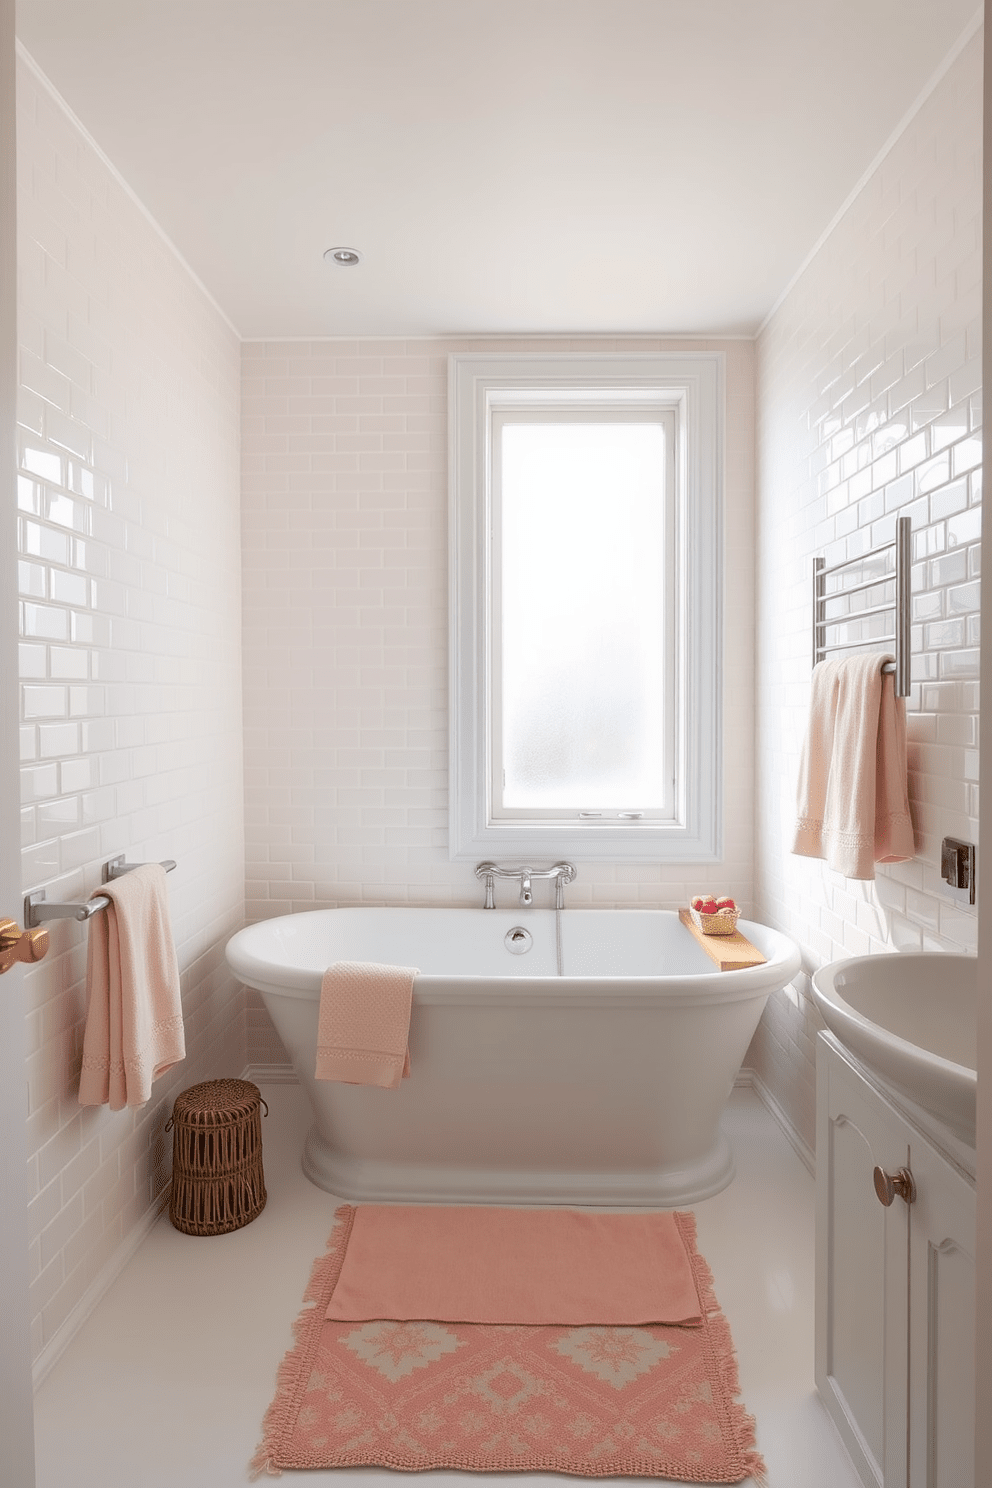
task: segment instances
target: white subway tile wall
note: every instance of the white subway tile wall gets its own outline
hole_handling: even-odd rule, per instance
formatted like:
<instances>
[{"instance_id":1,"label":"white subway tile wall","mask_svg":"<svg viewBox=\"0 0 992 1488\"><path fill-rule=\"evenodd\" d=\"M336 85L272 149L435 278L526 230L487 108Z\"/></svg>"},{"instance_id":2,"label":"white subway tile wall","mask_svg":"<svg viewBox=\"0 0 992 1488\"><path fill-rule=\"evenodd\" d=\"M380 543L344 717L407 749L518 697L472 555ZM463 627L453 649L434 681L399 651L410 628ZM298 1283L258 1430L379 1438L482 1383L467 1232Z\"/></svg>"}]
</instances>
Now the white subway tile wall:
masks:
<instances>
[{"instance_id":1,"label":"white subway tile wall","mask_svg":"<svg viewBox=\"0 0 992 1488\"><path fill-rule=\"evenodd\" d=\"M244 1061L244 1002L223 961L223 942L244 921L240 695L239 344L237 337L86 137L22 58L18 70L20 314L19 488L22 621L23 854L25 891L44 885L50 900L81 901L100 883L101 862L123 852L132 860L175 858L169 881L173 925L181 969L188 1058L158 1082L146 1107L115 1113L77 1105L85 994L86 927L71 920L51 923L51 953L27 976L30 1221L35 1355L51 1354L75 1309L83 1308L160 1202L170 1172L171 1139L163 1132L176 1092L201 1078L241 1073Z\"/></svg>"},{"instance_id":2,"label":"white subway tile wall","mask_svg":"<svg viewBox=\"0 0 992 1488\"><path fill-rule=\"evenodd\" d=\"M978 651L981 472L981 381L982 37L979 32L932 93L806 268L758 338L758 751L757 872L760 915L803 943L807 971L844 955L910 948L973 951L977 942L976 911L939 879L940 839L945 835L978 842ZM910 791L918 857L902 865L878 866L875 886L849 882L817 861L791 856L797 770L806 721L811 663L811 578L814 555L839 563L892 538L898 515L912 517L912 696L907 702ZM748 1059L812 1145L814 1124L813 1041L820 1024L804 978L770 1003Z\"/></svg>"},{"instance_id":3,"label":"white subway tile wall","mask_svg":"<svg viewBox=\"0 0 992 1488\"><path fill-rule=\"evenodd\" d=\"M566 893L570 905L678 907L698 888L722 889L749 906L752 900L753 664L753 343L598 338L591 340L399 340L245 343L243 350L243 426L244 664L247 825L247 914L252 919L340 904L481 904L481 891L470 864L449 861L447 831L448 675L447 550L447 355L451 352L723 350L727 373L724 861L701 868L578 863L579 875ZM286 1060L263 1007L248 1001L249 1064L263 1067Z\"/></svg>"}]
</instances>

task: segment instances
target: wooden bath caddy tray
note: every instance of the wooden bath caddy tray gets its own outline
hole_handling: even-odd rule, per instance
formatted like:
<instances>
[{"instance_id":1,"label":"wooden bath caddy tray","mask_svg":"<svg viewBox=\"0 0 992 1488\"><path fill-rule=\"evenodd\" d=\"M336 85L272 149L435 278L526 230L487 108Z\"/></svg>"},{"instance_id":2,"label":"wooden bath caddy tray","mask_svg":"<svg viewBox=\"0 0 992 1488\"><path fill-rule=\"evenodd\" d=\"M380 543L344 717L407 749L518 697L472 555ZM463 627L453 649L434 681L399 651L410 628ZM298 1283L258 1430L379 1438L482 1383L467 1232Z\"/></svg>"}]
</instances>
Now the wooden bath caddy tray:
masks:
<instances>
[{"instance_id":1,"label":"wooden bath caddy tray","mask_svg":"<svg viewBox=\"0 0 992 1488\"><path fill-rule=\"evenodd\" d=\"M697 928L688 909L679 909L679 917L681 922L715 963L721 971L740 969L765 963L766 959L758 949L740 932L735 930L731 935L707 935Z\"/></svg>"}]
</instances>

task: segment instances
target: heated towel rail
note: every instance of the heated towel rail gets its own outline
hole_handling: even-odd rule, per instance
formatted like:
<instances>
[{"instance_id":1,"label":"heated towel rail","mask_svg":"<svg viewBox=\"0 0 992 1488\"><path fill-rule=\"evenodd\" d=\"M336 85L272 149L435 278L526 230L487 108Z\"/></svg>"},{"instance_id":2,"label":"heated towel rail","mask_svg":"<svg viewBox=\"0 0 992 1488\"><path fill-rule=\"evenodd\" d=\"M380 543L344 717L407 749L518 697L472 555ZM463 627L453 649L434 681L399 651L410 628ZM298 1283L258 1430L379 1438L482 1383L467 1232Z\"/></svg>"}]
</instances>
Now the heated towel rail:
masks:
<instances>
[{"instance_id":1,"label":"heated towel rail","mask_svg":"<svg viewBox=\"0 0 992 1488\"><path fill-rule=\"evenodd\" d=\"M830 653L892 643L896 660L883 665L883 672L895 672L895 694L902 698L910 695L911 652L910 639L911 615L911 518L899 517L895 539L855 557L829 566L821 556L814 560L813 587L813 663L814 667ZM888 613L892 614L892 633L880 636L866 635L854 640L827 641L827 632L833 627L856 624L871 617ZM826 586L827 576L865 564L891 551L894 556L894 566L857 584L844 584L828 592ZM827 610L830 603L894 582L895 598L889 602L832 614Z\"/></svg>"},{"instance_id":2,"label":"heated towel rail","mask_svg":"<svg viewBox=\"0 0 992 1488\"><path fill-rule=\"evenodd\" d=\"M108 907L111 901L108 896L100 895L82 903L48 903L45 889L39 889L27 894L24 903L24 922L26 927L33 928L45 921L57 919L74 919L78 921L86 921L94 914ZM137 863L127 863L123 854L103 864L102 882L106 883L144 864ZM165 860L159 865L168 873L176 867L175 860Z\"/></svg>"}]
</instances>

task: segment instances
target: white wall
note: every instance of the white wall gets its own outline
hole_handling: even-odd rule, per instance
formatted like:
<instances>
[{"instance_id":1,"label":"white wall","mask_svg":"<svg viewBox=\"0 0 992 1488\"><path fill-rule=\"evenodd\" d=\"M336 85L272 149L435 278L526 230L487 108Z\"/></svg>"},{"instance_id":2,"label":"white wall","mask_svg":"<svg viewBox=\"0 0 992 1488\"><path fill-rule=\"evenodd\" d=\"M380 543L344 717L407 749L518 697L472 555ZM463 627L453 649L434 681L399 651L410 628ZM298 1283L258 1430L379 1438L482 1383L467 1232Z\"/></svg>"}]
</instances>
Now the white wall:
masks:
<instances>
[{"instance_id":1,"label":"white wall","mask_svg":"<svg viewBox=\"0 0 992 1488\"><path fill-rule=\"evenodd\" d=\"M992 1250L992 1084L987 1073L992 1067L992 984L988 969L992 963L992 895L986 895L980 909L979 949L978 1052L977 1131L978 1160L976 1270L976 1424L975 1482L992 1481ZM985 99L983 139L983 223L985 227L983 247L983 282L992 283L992 180L992 88ZM986 607L982 620L982 678L987 698L992 690L992 607ZM987 708L980 724L980 755L986 779L992 772L992 709ZM983 297L983 364L992 366L992 296ZM986 30L984 41L985 77L992 76L992 30ZM992 533L987 527L982 539L987 564L992 548ZM992 451L984 450L983 469L992 469Z\"/></svg>"},{"instance_id":2,"label":"white wall","mask_svg":"<svg viewBox=\"0 0 992 1488\"><path fill-rule=\"evenodd\" d=\"M344 903L480 904L482 891L469 864L449 862L447 842L447 356L450 351L724 350L727 365L725 715L725 834L722 864L698 871L650 864L606 865L578 861L579 877L566 893L569 904L679 906L698 888L722 889L749 905L752 897L753 659L753 344L641 340L446 340L246 343L243 358L244 665L249 919ZM284 1059L263 1009L249 1003L249 1061L258 1068Z\"/></svg>"},{"instance_id":3,"label":"white wall","mask_svg":"<svg viewBox=\"0 0 992 1488\"><path fill-rule=\"evenodd\" d=\"M240 567L238 514L239 346L237 337L93 146L22 58L18 68L20 342L19 455L24 889L46 886L49 899L80 900L99 884L101 863L122 851L132 860L176 858L169 893L181 971L188 1058L155 1086L151 1102L135 1112L80 1108L76 1100L85 1004L85 927L69 920L53 924L51 954L27 977L33 1343L42 1364L155 1212L168 1179L172 1146L163 1129L177 1090L203 1078L242 1072L244 1005L223 961L223 941L243 920L243 865L240 706Z\"/></svg>"},{"instance_id":4,"label":"white wall","mask_svg":"<svg viewBox=\"0 0 992 1488\"><path fill-rule=\"evenodd\" d=\"M804 946L807 971L840 956L900 948L975 950L977 913L939 880L939 846L944 834L978 842L978 658L981 462L982 35L974 36L816 253L758 338L758 878L760 916L795 936ZM863 891L816 861L791 856L796 777L809 697L812 562L815 554L837 563L891 538L900 513L913 518L913 690L908 705L910 792L918 855L909 863L878 868L876 886ZM819 1024L804 979L770 1004L749 1059L811 1146L814 1126L813 1040Z\"/></svg>"},{"instance_id":5,"label":"white wall","mask_svg":"<svg viewBox=\"0 0 992 1488\"><path fill-rule=\"evenodd\" d=\"M15 15L14 0L0 0L0 535L0 779L0 897L4 918L13 916L20 892L18 754L18 720L13 703L18 690L16 567L16 438L17 400ZM7 1488L35 1488L34 1442L28 1280L26 1150L24 1136L28 1094L21 1074L27 1052L21 967L4 972L0 994L0 1221L0 1370L4 1382L0 1399L0 1436Z\"/></svg>"}]
</instances>

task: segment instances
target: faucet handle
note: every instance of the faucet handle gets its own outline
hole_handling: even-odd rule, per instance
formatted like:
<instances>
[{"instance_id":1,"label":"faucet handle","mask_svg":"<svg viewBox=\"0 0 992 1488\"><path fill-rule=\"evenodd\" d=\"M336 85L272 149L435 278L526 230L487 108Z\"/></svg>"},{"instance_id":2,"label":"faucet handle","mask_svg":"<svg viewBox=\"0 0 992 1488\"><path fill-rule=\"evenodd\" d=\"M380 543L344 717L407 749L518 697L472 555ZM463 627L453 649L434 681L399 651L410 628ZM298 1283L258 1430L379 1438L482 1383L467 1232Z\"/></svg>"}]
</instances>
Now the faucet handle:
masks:
<instances>
[{"instance_id":1,"label":"faucet handle","mask_svg":"<svg viewBox=\"0 0 992 1488\"><path fill-rule=\"evenodd\" d=\"M491 862L484 862L477 865L474 870L475 877L485 879L485 892L484 909L491 910L495 908L494 891L494 878L497 866Z\"/></svg>"}]
</instances>

